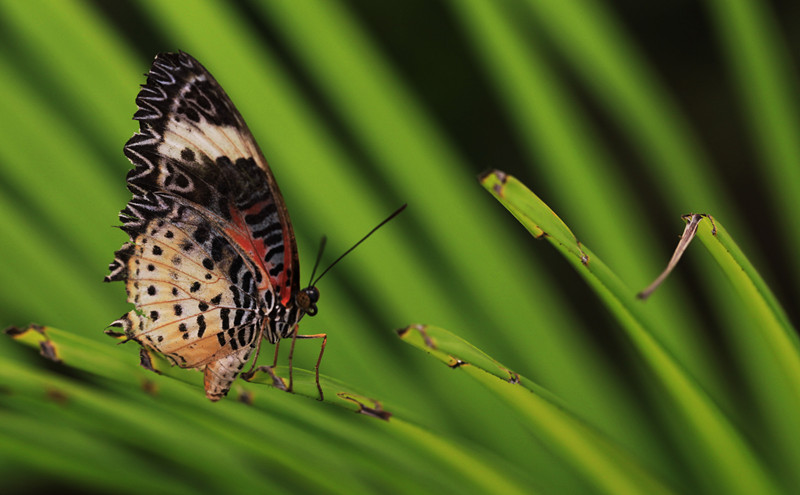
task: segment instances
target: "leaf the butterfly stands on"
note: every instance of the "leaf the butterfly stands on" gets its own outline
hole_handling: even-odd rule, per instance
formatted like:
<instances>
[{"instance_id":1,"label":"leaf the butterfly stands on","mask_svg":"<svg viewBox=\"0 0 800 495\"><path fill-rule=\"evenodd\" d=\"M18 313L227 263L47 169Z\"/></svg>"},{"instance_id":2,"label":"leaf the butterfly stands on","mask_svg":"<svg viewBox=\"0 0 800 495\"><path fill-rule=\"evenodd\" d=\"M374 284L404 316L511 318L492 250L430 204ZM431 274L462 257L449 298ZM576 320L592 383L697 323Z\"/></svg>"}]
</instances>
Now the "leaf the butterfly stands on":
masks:
<instances>
[{"instance_id":1,"label":"leaf the butterfly stands on","mask_svg":"<svg viewBox=\"0 0 800 495\"><path fill-rule=\"evenodd\" d=\"M298 254L294 234L285 203L266 161L245 122L223 89L199 62L183 52L158 54L136 99L139 108L133 117L140 122L140 129L126 144L123 151L135 167L127 174L127 185L133 196L119 217L130 240L117 251L105 281L125 281L129 301L136 307L110 325L121 328L128 339L137 341L145 348L162 354L178 367L203 369L206 396L214 402L225 395L263 337L273 344L283 338L296 337L297 322L307 313L314 315L319 294L315 286L300 290Z\"/></svg>"}]
</instances>

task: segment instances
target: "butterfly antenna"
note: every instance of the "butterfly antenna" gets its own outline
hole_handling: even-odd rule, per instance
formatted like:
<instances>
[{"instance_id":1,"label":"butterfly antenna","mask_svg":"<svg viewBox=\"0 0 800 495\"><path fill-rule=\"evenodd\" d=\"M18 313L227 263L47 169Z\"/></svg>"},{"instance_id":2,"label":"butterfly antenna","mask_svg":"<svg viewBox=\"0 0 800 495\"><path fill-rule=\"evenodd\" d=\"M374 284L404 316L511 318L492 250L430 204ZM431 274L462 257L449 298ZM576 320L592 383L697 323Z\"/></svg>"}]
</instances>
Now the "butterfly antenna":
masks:
<instances>
[{"instance_id":1,"label":"butterfly antenna","mask_svg":"<svg viewBox=\"0 0 800 495\"><path fill-rule=\"evenodd\" d=\"M376 231L395 217L406 208L407 204L404 204L396 210L394 212L381 222L363 237L334 261L315 279L311 285L312 287L316 285L321 278L334 266L342 259L356 248Z\"/></svg>"},{"instance_id":2,"label":"butterfly antenna","mask_svg":"<svg viewBox=\"0 0 800 495\"><path fill-rule=\"evenodd\" d=\"M319 265L321 261L322 255L327 241L327 237L323 235L320 242L320 245L314 266L312 272L310 279L310 282L309 286L313 286L315 284L311 283L314 279L314 276Z\"/></svg>"}]
</instances>

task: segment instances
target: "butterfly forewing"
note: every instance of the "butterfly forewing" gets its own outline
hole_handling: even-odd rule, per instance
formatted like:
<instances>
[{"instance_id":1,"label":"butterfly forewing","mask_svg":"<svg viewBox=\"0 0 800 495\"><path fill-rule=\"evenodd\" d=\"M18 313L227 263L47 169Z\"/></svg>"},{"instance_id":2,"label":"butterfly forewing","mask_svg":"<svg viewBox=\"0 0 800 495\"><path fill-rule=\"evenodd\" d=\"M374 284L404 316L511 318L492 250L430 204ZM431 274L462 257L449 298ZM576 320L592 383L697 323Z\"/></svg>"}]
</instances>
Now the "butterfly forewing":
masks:
<instances>
[{"instance_id":1,"label":"butterfly forewing","mask_svg":"<svg viewBox=\"0 0 800 495\"><path fill-rule=\"evenodd\" d=\"M299 289L297 250L289 216L277 185L259 148L239 113L224 91L206 69L187 53L158 55L137 100L140 109L133 117L140 121L140 131L125 145L125 153L135 166L128 176L129 187L135 196L139 191L165 190L194 202L227 219L233 211L241 216L234 225L244 232L235 240L243 242L243 248L252 251L254 259L261 260L273 286L285 305L293 293ZM264 221L252 224L243 221L246 215L254 215ZM268 209L268 215L260 215L262 207ZM240 173L227 173L231 169L238 169Z\"/></svg>"},{"instance_id":2,"label":"butterfly forewing","mask_svg":"<svg viewBox=\"0 0 800 495\"><path fill-rule=\"evenodd\" d=\"M133 117L140 121L140 130L125 145L125 153L134 165L127 178L133 197L119 215L130 240L117 253L106 281L125 280L128 299L136 308L112 324L123 328L127 337L166 356L180 367L205 369L206 395L214 401L224 396L264 331L271 342L278 340L269 319L282 314L302 315L286 311L299 287L297 253L292 227L281 195L263 156L238 111L216 81L194 58L184 53L158 55L137 98L139 109Z\"/></svg>"}]
</instances>

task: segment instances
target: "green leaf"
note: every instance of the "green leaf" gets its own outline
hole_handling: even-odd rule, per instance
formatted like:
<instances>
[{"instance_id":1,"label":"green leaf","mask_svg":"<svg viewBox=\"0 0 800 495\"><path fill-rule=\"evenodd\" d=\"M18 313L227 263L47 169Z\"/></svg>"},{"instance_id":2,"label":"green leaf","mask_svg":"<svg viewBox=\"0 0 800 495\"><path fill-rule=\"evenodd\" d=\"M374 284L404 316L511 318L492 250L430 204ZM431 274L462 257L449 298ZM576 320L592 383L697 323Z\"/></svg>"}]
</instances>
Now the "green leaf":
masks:
<instances>
[{"instance_id":1,"label":"green leaf","mask_svg":"<svg viewBox=\"0 0 800 495\"><path fill-rule=\"evenodd\" d=\"M543 441L547 447L559 453L565 461L572 466L578 475L584 477L601 492L612 494L659 493L673 493L629 454L570 412L562 401L526 378L508 369L459 337L441 328L417 325L408 327L400 332L401 338L406 342L431 354L450 367L461 370L485 386L501 400L509 404L529 430Z\"/></svg>"},{"instance_id":2,"label":"green leaf","mask_svg":"<svg viewBox=\"0 0 800 495\"><path fill-rule=\"evenodd\" d=\"M747 440L699 384L661 345L648 330L650 318L632 292L595 256L586 249L578 246L574 236L558 217L534 194L513 177L500 172L490 172L481 177L481 182L534 236L543 237L550 241L578 271L618 320L630 341L652 375L656 392L667 394L670 410L677 415L676 434L681 434L686 455L704 459L702 470L711 473L719 487L723 485L728 493L770 493L776 491L776 487Z\"/></svg>"}]
</instances>

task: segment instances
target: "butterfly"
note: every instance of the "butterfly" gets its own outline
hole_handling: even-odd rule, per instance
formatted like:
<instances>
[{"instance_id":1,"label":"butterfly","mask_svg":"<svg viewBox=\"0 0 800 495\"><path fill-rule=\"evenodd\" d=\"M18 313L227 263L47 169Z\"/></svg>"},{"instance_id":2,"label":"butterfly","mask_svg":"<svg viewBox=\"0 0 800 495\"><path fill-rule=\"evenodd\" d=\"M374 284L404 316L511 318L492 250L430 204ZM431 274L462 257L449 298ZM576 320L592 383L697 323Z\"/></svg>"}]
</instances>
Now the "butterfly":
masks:
<instances>
[{"instance_id":1,"label":"butterfly","mask_svg":"<svg viewBox=\"0 0 800 495\"><path fill-rule=\"evenodd\" d=\"M123 281L134 309L111 324L147 350L159 353L179 367L203 370L205 394L212 402L223 398L263 338L274 344L285 338L323 338L320 360L327 335L297 335L297 324L305 314L316 315L319 290L313 285L300 290L298 252L289 214L273 174L245 122L221 86L197 60L185 52L158 54L136 99L140 129L124 146L124 153L135 167L127 173L127 186L133 196L120 213L121 228L131 238L116 253L105 281Z\"/></svg>"}]
</instances>

